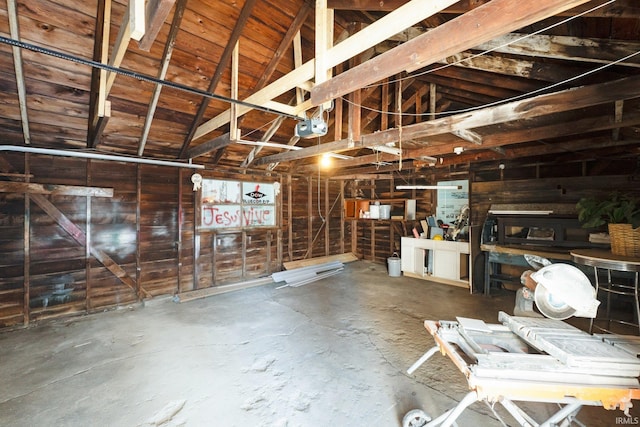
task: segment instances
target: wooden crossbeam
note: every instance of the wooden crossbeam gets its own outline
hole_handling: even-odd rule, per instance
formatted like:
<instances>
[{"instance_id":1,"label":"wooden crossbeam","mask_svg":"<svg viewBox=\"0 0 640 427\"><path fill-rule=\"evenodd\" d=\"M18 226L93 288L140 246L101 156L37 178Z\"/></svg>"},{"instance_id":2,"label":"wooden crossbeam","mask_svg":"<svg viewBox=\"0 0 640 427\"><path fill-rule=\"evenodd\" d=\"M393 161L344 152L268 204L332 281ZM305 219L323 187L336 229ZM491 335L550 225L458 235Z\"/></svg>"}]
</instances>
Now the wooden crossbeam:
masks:
<instances>
[{"instance_id":1,"label":"wooden crossbeam","mask_svg":"<svg viewBox=\"0 0 640 427\"><path fill-rule=\"evenodd\" d=\"M327 50L324 68L329 69L361 53L407 28L437 13L448 6L453 4L458 0L411 0L410 2L388 14L374 23ZM310 60L274 82L245 99L247 103L262 105L276 98L289 90L301 86L314 77L315 61ZM224 125L229 123L229 112L226 111L199 126L189 139L198 139ZM252 109L245 106L238 106L238 114L242 115ZM309 102L302 107L298 106L301 114L312 106Z\"/></svg>"},{"instance_id":2,"label":"wooden crossbeam","mask_svg":"<svg viewBox=\"0 0 640 427\"><path fill-rule=\"evenodd\" d=\"M12 182L2 181L4 182L0 182L0 192L56 195L86 196L95 197L105 197L109 198L113 197L113 189L111 188L90 187L80 186L56 185L32 183Z\"/></svg>"},{"instance_id":3,"label":"wooden crossbeam","mask_svg":"<svg viewBox=\"0 0 640 427\"><path fill-rule=\"evenodd\" d=\"M481 43L539 21L553 15L584 3L589 0L541 0L524 4L510 0L493 0L437 27L430 31L341 74L324 83L315 86L311 91L311 103L316 106L351 92L360 87L369 85L411 68L427 66L443 58L471 48Z\"/></svg>"},{"instance_id":4,"label":"wooden crossbeam","mask_svg":"<svg viewBox=\"0 0 640 427\"><path fill-rule=\"evenodd\" d=\"M146 28L144 36L139 40L138 47L142 50L149 51L176 0L149 0L146 6Z\"/></svg>"},{"instance_id":5,"label":"wooden crossbeam","mask_svg":"<svg viewBox=\"0 0 640 427\"><path fill-rule=\"evenodd\" d=\"M194 158L225 147L232 143L229 132L228 132L211 140L201 144L189 150L187 154L187 158Z\"/></svg>"}]
</instances>

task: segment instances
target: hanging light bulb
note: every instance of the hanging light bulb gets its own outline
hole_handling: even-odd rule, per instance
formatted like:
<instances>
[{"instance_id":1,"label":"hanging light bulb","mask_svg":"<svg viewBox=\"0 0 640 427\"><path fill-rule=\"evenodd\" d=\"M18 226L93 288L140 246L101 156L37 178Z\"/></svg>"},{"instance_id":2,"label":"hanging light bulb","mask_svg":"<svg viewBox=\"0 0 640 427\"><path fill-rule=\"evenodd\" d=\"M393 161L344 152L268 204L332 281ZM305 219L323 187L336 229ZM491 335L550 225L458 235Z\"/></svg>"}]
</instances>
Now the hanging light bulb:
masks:
<instances>
[{"instance_id":1,"label":"hanging light bulb","mask_svg":"<svg viewBox=\"0 0 640 427\"><path fill-rule=\"evenodd\" d=\"M320 166L323 168L329 168L331 165L331 156L329 153L325 153L321 156L320 161Z\"/></svg>"}]
</instances>

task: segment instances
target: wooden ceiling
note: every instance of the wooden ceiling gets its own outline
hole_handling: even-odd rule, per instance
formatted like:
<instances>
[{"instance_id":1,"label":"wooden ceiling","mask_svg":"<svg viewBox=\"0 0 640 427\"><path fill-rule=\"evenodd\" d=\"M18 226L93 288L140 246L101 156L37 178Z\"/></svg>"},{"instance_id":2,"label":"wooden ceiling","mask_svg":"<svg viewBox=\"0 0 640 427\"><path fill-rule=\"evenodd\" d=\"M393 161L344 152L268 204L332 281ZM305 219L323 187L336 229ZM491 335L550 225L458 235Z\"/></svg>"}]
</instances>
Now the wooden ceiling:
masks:
<instances>
[{"instance_id":1,"label":"wooden ceiling","mask_svg":"<svg viewBox=\"0 0 640 427\"><path fill-rule=\"evenodd\" d=\"M317 0L314 5L302 0L87 0L8 0L0 6L0 124L3 136L0 144L98 152L165 159L191 159L196 163L308 174L317 170L318 154L333 153L333 167L323 173L345 177L457 165L491 164L518 159L529 163L538 159L636 159L640 157L640 4L635 0L538 0L529 3L516 0L388 0ZM322 118L330 125L326 136L304 139L295 137L296 122L313 116Z\"/></svg>"}]
</instances>

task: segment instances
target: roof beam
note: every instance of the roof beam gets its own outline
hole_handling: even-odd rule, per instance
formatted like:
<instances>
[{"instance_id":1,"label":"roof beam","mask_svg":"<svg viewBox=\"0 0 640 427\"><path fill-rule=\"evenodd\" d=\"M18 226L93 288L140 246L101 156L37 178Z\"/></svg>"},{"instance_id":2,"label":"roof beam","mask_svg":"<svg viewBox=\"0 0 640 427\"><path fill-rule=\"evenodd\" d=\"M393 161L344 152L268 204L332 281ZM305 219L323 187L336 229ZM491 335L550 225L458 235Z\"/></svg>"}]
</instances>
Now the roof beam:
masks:
<instances>
[{"instance_id":1,"label":"roof beam","mask_svg":"<svg viewBox=\"0 0 640 427\"><path fill-rule=\"evenodd\" d=\"M91 71L91 79L87 139L87 147L92 149L96 147L110 116L110 110L109 101L106 100L106 81L107 71L103 69L98 69L94 67ZM96 24L94 34L94 41L93 60L106 64L108 60L111 13L111 0L98 0L96 19Z\"/></svg>"},{"instance_id":2,"label":"roof beam","mask_svg":"<svg viewBox=\"0 0 640 427\"><path fill-rule=\"evenodd\" d=\"M302 64L301 56L302 57L300 41L300 29L311 11L311 7L308 2L304 2L295 17L293 23L289 26L287 31L276 50L269 63L266 67L259 80L253 89L255 91L263 89L275 71L278 64L279 64L288 48L293 42L294 46L294 54L296 67ZM262 140L266 142L270 140L285 120L285 117L279 115L266 133ZM263 146L255 146L242 163L241 167L245 168L252 163L258 153L262 150ZM300 95L298 104L303 103L302 93L302 89L297 89L297 93ZM295 98L287 104L289 105L294 104Z\"/></svg>"},{"instance_id":3,"label":"roof beam","mask_svg":"<svg viewBox=\"0 0 640 427\"><path fill-rule=\"evenodd\" d=\"M113 67L119 67L123 60L131 39L140 35L140 28L133 25L139 26L140 13L136 12L136 10L141 0L131 0L128 5L125 13L123 17L123 21L120 27L117 39L112 50L112 54L109 61L109 65ZM108 96L116 78L117 74L113 72L108 72L107 75L106 92L106 96Z\"/></svg>"},{"instance_id":4,"label":"roof beam","mask_svg":"<svg viewBox=\"0 0 640 427\"><path fill-rule=\"evenodd\" d=\"M22 62L21 48L14 46L13 45L12 50L14 61L14 67L16 79L16 83L18 92L19 105L24 143L28 146L31 141L28 116L26 91ZM18 20L16 6L16 0L7 0L7 9L9 20L9 24L11 37L15 40L20 40Z\"/></svg>"},{"instance_id":5,"label":"roof beam","mask_svg":"<svg viewBox=\"0 0 640 427\"><path fill-rule=\"evenodd\" d=\"M618 64L633 67L640 67L640 42L630 41L562 36L533 35L516 33L509 33L477 45L473 49L486 50L517 55L549 58L566 60L607 64L629 56L627 60L621 62Z\"/></svg>"},{"instance_id":6,"label":"roof beam","mask_svg":"<svg viewBox=\"0 0 640 427\"><path fill-rule=\"evenodd\" d=\"M407 2L407 0L328 0L328 7L339 10L380 11L391 11L396 9ZM617 0L616 2L589 12L584 16L593 17L636 18L640 18L640 9L637 4L637 0ZM445 9L442 13L457 14L463 14L491 0L467 0L461 1L452 6ZM573 8L569 10L558 13L559 16L575 16L593 8L592 4L585 4Z\"/></svg>"},{"instance_id":7,"label":"roof beam","mask_svg":"<svg viewBox=\"0 0 640 427\"><path fill-rule=\"evenodd\" d=\"M409 125L402 128L402 139L408 140L446 134L459 130L464 130L518 120L529 119L541 116L568 111L620 100L640 97L640 75L621 79L616 81L570 89L512 102L471 112L466 112L442 118ZM290 161L322 154L328 152L345 151L356 148L382 145L399 140L399 130L395 128L362 136L361 143L356 144L352 141L342 140L311 147L292 152L269 156L256 160L255 164L263 164L275 161ZM356 164L359 159L341 161L341 164ZM483 147L488 147L486 136L483 136ZM426 153L435 147L425 147Z\"/></svg>"},{"instance_id":8,"label":"roof beam","mask_svg":"<svg viewBox=\"0 0 640 427\"><path fill-rule=\"evenodd\" d=\"M148 0L145 13L146 23L146 28L144 36L140 40L138 44L139 49L146 51L149 51L176 0Z\"/></svg>"},{"instance_id":9,"label":"roof beam","mask_svg":"<svg viewBox=\"0 0 640 427\"><path fill-rule=\"evenodd\" d=\"M178 0L176 8L167 41L165 45L160 69L157 76L158 80L164 80L168 70L169 65L184 12L186 6L187 0ZM137 152L138 156L142 156L146 143L162 89L162 84L156 84L154 90L145 121L143 131Z\"/></svg>"},{"instance_id":10,"label":"roof beam","mask_svg":"<svg viewBox=\"0 0 640 427\"><path fill-rule=\"evenodd\" d=\"M438 119L403 127L403 139L415 139L496 124L517 120L529 119L549 114L553 114L625 99L640 97L640 76L635 76L604 83L563 90L555 93L541 95L475 111L462 113ZM363 136L363 145L379 145L397 141L398 135L398 129L392 129Z\"/></svg>"},{"instance_id":11,"label":"roof beam","mask_svg":"<svg viewBox=\"0 0 640 427\"><path fill-rule=\"evenodd\" d=\"M395 10L369 26L327 50L325 67L331 68L361 53L411 26L453 4L457 0L412 0L400 8ZM247 103L261 105L306 82L314 77L315 61L310 60L281 78L245 99ZM228 111L222 113L200 126L194 134L191 139L197 139L211 132L228 123ZM240 116L251 110L248 106L238 106ZM305 106L303 111L311 107L311 104Z\"/></svg>"},{"instance_id":12,"label":"roof beam","mask_svg":"<svg viewBox=\"0 0 640 427\"><path fill-rule=\"evenodd\" d=\"M204 143L197 146L193 148L188 151L188 158L192 159L193 158L198 157L213 151L226 147L232 143L229 132L224 134Z\"/></svg>"},{"instance_id":13,"label":"roof beam","mask_svg":"<svg viewBox=\"0 0 640 427\"><path fill-rule=\"evenodd\" d=\"M348 151L353 149L360 148L362 144L347 139L343 140L312 146L298 150L273 155L260 158L254 161L254 165L260 165L277 162L294 160L311 157L325 153L332 152Z\"/></svg>"},{"instance_id":14,"label":"roof beam","mask_svg":"<svg viewBox=\"0 0 640 427\"><path fill-rule=\"evenodd\" d=\"M218 62L218 64L211 79L207 92L213 93L215 90L225 70L232 59L233 51L252 12L257 0L247 0L244 4L239 16L232 31L227 44ZM182 146L179 154L179 158L183 158L187 152L191 141L198 138L197 134L198 126L210 102L210 98L203 98L203 99L193 120ZM230 113L227 109L225 124L229 123Z\"/></svg>"},{"instance_id":15,"label":"roof beam","mask_svg":"<svg viewBox=\"0 0 640 427\"><path fill-rule=\"evenodd\" d=\"M468 150L457 156L451 156L438 166L448 166L454 163L461 164L480 161L513 159L563 152L574 152L606 146L620 146L637 144L638 140L623 140L615 141L609 136L595 137L566 141L553 141L549 139L581 134L579 133L580 126L593 126L593 131L601 131L614 129L613 116L608 117L588 118L573 122L572 127L561 124L551 125L532 129L522 129L486 136L488 144L497 149L503 146L502 153L495 151L486 151ZM627 114L623 120L624 124L630 126L640 123L640 113ZM514 145L534 140L544 141L544 145L526 146ZM432 153L436 156L446 149L446 155L451 151L449 147L440 147ZM424 151L424 149L420 149L415 152Z\"/></svg>"},{"instance_id":16,"label":"roof beam","mask_svg":"<svg viewBox=\"0 0 640 427\"><path fill-rule=\"evenodd\" d=\"M492 1L472 10L354 68L347 71L311 89L311 102L316 106L351 92L356 89L376 82L410 68L427 66L443 58L471 48L480 43L486 42L494 38L531 24L588 1L589 0L542 0L525 4L511 0L492 0Z\"/></svg>"}]
</instances>

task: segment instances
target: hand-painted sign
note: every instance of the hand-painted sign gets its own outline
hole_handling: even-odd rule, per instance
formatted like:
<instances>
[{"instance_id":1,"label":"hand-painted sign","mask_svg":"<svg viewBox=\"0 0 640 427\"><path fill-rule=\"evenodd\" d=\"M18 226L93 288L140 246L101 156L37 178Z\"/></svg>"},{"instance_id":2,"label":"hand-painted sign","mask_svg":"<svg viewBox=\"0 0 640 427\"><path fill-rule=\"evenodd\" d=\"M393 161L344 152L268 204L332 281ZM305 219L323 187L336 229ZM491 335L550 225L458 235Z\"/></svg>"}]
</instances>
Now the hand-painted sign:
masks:
<instances>
[{"instance_id":1,"label":"hand-painted sign","mask_svg":"<svg viewBox=\"0 0 640 427\"><path fill-rule=\"evenodd\" d=\"M201 224L202 228L234 228L276 226L276 193L274 189L274 184L215 180L204 180L202 185Z\"/></svg>"}]
</instances>

